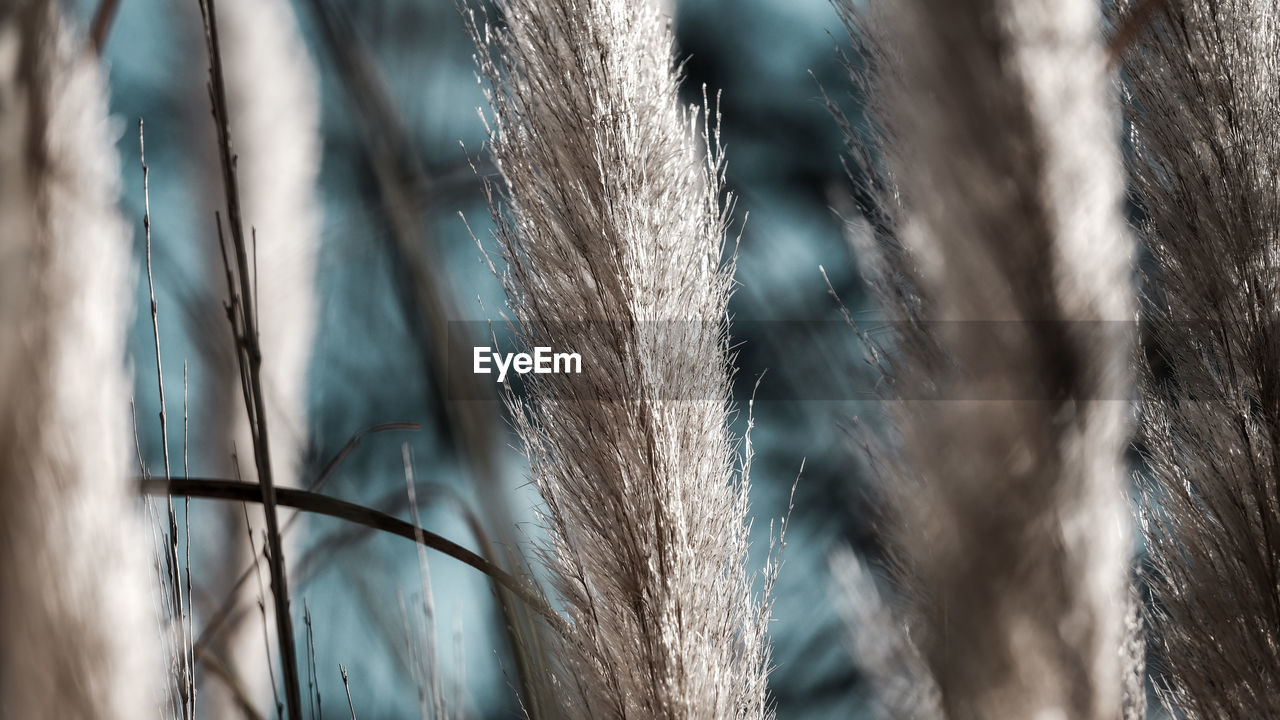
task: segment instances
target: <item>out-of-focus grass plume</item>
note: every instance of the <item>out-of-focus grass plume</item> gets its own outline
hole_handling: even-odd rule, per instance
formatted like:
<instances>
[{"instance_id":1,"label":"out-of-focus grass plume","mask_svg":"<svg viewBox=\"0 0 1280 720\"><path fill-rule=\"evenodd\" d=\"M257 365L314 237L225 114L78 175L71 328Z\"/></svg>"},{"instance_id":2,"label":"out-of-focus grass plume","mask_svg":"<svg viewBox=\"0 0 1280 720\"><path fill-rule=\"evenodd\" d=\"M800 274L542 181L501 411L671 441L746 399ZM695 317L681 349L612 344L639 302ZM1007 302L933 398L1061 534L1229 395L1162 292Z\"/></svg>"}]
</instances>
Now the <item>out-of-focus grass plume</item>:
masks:
<instances>
[{"instance_id":1,"label":"out-of-focus grass plume","mask_svg":"<svg viewBox=\"0 0 1280 720\"><path fill-rule=\"evenodd\" d=\"M855 230L871 286L898 334L877 348L893 432L869 443L887 507L885 534L913 640L938 691L938 706L923 718L1117 718L1121 702L1120 652L1130 552L1125 504L1128 415L1132 242L1124 224L1118 123L1098 5L1090 0L908 0L867 10L843 2L846 20L866 50L850 66L875 111L870 133L850 132L855 158L868 179L863 225Z\"/></svg>"},{"instance_id":2,"label":"out-of-focus grass plume","mask_svg":"<svg viewBox=\"0 0 1280 720\"><path fill-rule=\"evenodd\" d=\"M57 3L32 0L0 5L0 714L8 718L142 718L156 715L165 674L159 663L160 629L154 614L159 590L147 564L150 543L138 511L129 429L130 384L124 361L131 293L129 228L118 212L122 170L113 144L122 127L107 118L107 87L96 58L65 21Z\"/></svg>"}]
</instances>

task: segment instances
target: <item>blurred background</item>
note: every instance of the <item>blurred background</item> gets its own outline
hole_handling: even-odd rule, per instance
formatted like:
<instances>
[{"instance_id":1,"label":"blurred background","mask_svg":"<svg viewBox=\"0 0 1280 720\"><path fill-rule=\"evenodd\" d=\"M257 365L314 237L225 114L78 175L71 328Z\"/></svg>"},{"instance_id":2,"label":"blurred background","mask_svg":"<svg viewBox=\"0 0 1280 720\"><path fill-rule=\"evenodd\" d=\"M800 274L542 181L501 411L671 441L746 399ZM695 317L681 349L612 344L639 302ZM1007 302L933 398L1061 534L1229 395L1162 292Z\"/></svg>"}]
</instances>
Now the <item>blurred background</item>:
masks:
<instances>
[{"instance_id":1,"label":"blurred background","mask_svg":"<svg viewBox=\"0 0 1280 720\"><path fill-rule=\"evenodd\" d=\"M732 330L738 353L738 432L745 430L747 401L759 380L752 438L755 565L761 567L799 474L774 608L772 693L782 718L849 718L861 715L864 697L832 599L827 556L842 544L872 552L861 464L849 427L865 407L833 384L868 376L856 339L843 322L818 266L851 312L865 313L863 290L837 214L853 191L842 164L843 138L822 90L856 120L858 103L838 52L850 42L828 0L679 0L672 9L688 100L720 96L730 189L738 198L735 222L741 234ZM375 506L405 495L403 448L408 446L416 478L451 488L472 509L480 501L446 394L432 378L431 349L412 310L415 288L403 238L423 245L454 320L499 322L504 297L475 240L494 251L483 183L493 178L478 110L485 105L463 21L453 0L298 0L292 5L321 83L321 244L316 263L316 335L306 385L307 427L294 429L303 449L302 477L312 477L363 428L386 422L416 422L421 428L368 435L331 475L324 493ZM231 449L202 441L213 434L205 409L227 401L212 396L211 347L225 340L218 275L209 271L210 199L221 193L211 155L198 150L212 133L205 88L206 61L194 0L123 0L105 47L114 111L120 122L125 211L135 223L138 266L143 258L142 188L136 120L145 117L153 226L153 261L170 417L183 393L182 365L189 365L190 475L217 475ZM347 716L339 662L349 670L354 705L359 718L411 718L419 715L418 655L401 610L423 594L415 547L402 539L354 532L339 522L310 517L290 555L295 615L301 637L303 606L310 615L317 680L325 715ZM513 669L494 596L483 575L449 558L430 553L438 666L446 704L471 718L518 718ZM139 271L132 358L141 449L148 466L159 468L162 456L146 276ZM228 530L210 501L192 501L189 515L197 618L226 593L215 581ZM533 492L498 404L481 413L498 439L494 469L521 536L536 539ZM457 502L423 501L423 526L469 547L476 547ZM348 72L353 55L382 87L376 102L354 91ZM387 157L407 193L400 217L384 197ZM78 18L86 28L98 3L77 0ZM368 142L370 115L385 145ZM171 420L169 438L174 453L180 436ZM389 509L407 519L407 500ZM387 132L386 117L397 118L397 133Z\"/></svg>"}]
</instances>

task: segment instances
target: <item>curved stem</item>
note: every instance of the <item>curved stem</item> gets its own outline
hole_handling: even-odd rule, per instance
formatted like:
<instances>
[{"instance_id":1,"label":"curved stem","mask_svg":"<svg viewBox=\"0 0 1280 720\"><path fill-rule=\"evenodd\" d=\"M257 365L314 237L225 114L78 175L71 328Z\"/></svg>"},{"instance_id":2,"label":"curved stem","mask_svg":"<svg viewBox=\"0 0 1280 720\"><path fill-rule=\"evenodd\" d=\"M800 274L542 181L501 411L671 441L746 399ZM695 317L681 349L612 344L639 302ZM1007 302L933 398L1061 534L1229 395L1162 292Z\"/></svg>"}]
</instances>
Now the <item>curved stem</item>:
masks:
<instances>
[{"instance_id":1,"label":"curved stem","mask_svg":"<svg viewBox=\"0 0 1280 720\"><path fill-rule=\"evenodd\" d=\"M531 586L472 551L443 537L380 511L313 492L276 487L276 503L281 506L341 519L410 540L454 558L488 575L494 583L511 592L546 619L562 635L568 630L566 623ZM182 477L165 478L151 477L139 481L143 494L162 495L262 503L262 493L258 484L217 479Z\"/></svg>"}]
</instances>

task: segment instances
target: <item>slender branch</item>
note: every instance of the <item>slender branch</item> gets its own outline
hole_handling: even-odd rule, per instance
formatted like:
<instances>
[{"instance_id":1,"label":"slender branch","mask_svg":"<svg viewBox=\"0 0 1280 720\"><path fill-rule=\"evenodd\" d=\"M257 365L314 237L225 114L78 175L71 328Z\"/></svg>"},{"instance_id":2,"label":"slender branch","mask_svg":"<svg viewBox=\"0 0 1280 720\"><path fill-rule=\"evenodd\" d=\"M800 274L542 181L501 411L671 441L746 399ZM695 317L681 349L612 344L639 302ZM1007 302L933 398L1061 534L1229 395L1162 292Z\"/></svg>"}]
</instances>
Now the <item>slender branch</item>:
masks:
<instances>
[{"instance_id":1,"label":"slender branch","mask_svg":"<svg viewBox=\"0 0 1280 720\"><path fill-rule=\"evenodd\" d=\"M351 436L341 449L323 466L315 481L309 489L313 491L319 491L333 473L342 463L368 435L391 431L416 431L421 429L421 424L414 422L388 422L370 426L360 430Z\"/></svg>"},{"instance_id":2,"label":"slender branch","mask_svg":"<svg viewBox=\"0 0 1280 720\"><path fill-rule=\"evenodd\" d=\"M277 502L271 467L269 437L261 375L262 354L259 340L253 288L240 205L239 191L232 148L225 83L219 44L215 0L197 0L202 13L210 65L210 93L227 209L227 217L236 263L236 274L239 281L238 297L232 289L232 307L238 310L238 318L232 318L232 326L239 331L236 338L237 357L244 388L244 398L250 426L261 497L266 523L269 563L288 710L291 720L301 720L301 695L295 639L291 622L287 575L276 506Z\"/></svg>"},{"instance_id":3,"label":"slender branch","mask_svg":"<svg viewBox=\"0 0 1280 720\"><path fill-rule=\"evenodd\" d=\"M145 156L144 120L140 117L138 121L139 145L139 156L144 192L144 211L143 222L145 241L145 260L157 371L156 376L160 406L159 415L165 478L171 475L171 465L168 441L167 416L160 336L158 326L158 310L152 266L152 244L149 196L149 168ZM167 563L172 584L172 600L178 624L182 658L178 686L184 720L194 720L193 672L195 663L188 661L187 646L190 640L184 616L182 569L178 557L178 532L175 510L172 498L167 498L168 538L165 549ZM184 468L186 461L186 366L184 362Z\"/></svg>"},{"instance_id":4,"label":"slender branch","mask_svg":"<svg viewBox=\"0 0 1280 720\"><path fill-rule=\"evenodd\" d=\"M190 644L184 651L190 650L187 658L189 671L187 679L190 702L190 717L195 718L196 691L195 674L196 661L194 651L194 600L191 593L190 550L191 538L190 515L190 498L186 498L184 504L184 516L185 530L184 541L185 563L185 576L188 608L184 640ZM187 363L184 358L183 369L183 476L189 475L189 416L188 393L189 388Z\"/></svg>"},{"instance_id":5,"label":"slender branch","mask_svg":"<svg viewBox=\"0 0 1280 720\"><path fill-rule=\"evenodd\" d=\"M266 615L265 600L266 592L262 585L262 579L258 564L258 553L252 524L248 515L247 506L241 502L241 506L250 552L254 559L254 571L252 575L258 584L257 604L261 617L261 625L263 633L264 649L266 656L270 656L271 650L270 639L268 630L269 622ZM269 682L273 697L273 705L276 710L277 719L281 717L282 707L280 702L278 688L272 663L266 663ZM264 544L263 554L270 555L266 548L267 542L264 537ZM269 556L266 559L269 565L270 561Z\"/></svg>"},{"instance_id":6,"label":"slender branch","mask_svg":"<svg viewBox=\"0 0 1280 720\"><path fill-rule=\"evenodd\" d=\"M353 704L350 690L348 673L346 669L343 665L339 664L340 673L343 681L349 705L351 720L356 720L356 715Z\"/></svg>"},{"instance_id":7,"label":"slender branch","mask_svg":"<svg viewBox=\"0 0 1280 720\"><path fill-rule=\"evenodd\" d=\"M152 271L151 236L151 223L149 207L149 169L145 157L144 121L139 117L138 124L140 157L144 194L144 212L143 223L145 239L145 261L147 276L157 371L157 381L160 405L159 415L162 437L162 443L165 477L171 476L167 429L167 418L163 380L160 339L158 328L158 308Z\"/></svg>"},{"instance_id":8,"label":"slender branch","mask_svg":"<svg viewBox=\"0 0 1280 720\"><path fill-rule=\"evenodd\" d=\"M418 526L377 510L313 492L286 488L276 488L276 500L278 505L316 514L337 518L410 540L454 558L488 575L495 584L512 593L545 618L561 633L566 629L565 621L549 606L539 593L524 582L473 551ZM176 477L166 480L159 478L144 478L139 481L143 494L177 496L243 502L262 502L257 484L219 479Z\"/></svg>"},{"instance_id":9,"label":"slender branch","mask_svg":"<svg viewBox=\"0 0 1280 720\"><path fill-rule=\"evenodd\" d=\"M319 686L315 660L314 630L308 605L304 596L304 620L306 631L306 638L308 658L308 688L309 702L314 701L311 717L315 720L318 714L322 718L322 701Z\"/></svg>"}]
</instances>

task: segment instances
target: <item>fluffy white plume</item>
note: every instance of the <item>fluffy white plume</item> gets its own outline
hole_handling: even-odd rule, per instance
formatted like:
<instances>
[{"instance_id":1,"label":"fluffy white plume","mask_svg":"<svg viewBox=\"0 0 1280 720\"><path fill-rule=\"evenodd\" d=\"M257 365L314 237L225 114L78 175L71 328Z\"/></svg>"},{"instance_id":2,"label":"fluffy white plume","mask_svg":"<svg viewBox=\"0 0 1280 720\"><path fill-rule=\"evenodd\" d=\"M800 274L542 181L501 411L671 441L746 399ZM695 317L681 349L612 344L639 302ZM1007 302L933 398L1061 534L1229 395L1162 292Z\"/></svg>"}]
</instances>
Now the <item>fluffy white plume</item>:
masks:
<instances>
[{"instance_id":1,"label":"fluffy white plume","mask_svg":"<svg viewBox=\"0 0 1280 720\"><path fill-rule=\"evenodd\" d=\"M549 669L559 713L578 718L769 718L765 679L769 654L764 630L768 609L754 592L747 564L747 465L727 427L731 373L725 321L732 269L721 265L726 213L718 148L703 110L681 108L668 24L650 4L620 0L502 0L503 27L472 25L483 71L491 84L493 154L508 188L496 232L505 252L508 297L523 342L581 354L581 374L529 376L515 412L535 482L546 504L543 520L551 538L543 557L570 618L569 630L558 645L559 667Z\"/></svg>"},{"instance_id":2,"label":"fluffy white plume","mask_svg":"<svg viewBox=\"0 0 1280 720\"><path fill-rule=\"evenodd\" d=\"M61 22L55 2L17 2L0 9L0 609L0 716L16 718L145 718L159 714L160 636L146 536L132 478L128 416L130 381L124 366L126 329L131 305L130 229L117 212L121 171L113 146L119 127L108 121L107 93L97 61Z\"/></svg>"}]
</instances>

